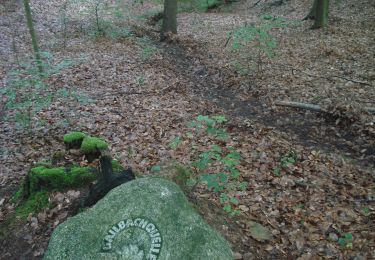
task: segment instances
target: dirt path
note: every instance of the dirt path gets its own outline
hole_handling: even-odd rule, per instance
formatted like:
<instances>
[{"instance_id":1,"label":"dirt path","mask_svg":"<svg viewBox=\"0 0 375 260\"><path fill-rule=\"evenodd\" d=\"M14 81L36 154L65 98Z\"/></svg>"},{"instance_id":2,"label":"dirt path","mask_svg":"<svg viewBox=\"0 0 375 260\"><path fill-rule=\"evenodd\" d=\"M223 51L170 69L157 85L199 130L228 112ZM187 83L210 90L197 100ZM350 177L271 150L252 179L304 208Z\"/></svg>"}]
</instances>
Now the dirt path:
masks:
<instances>
[{"instance_id":1,"label":"dirt path","mask_svg":"<svg viewBox=\"0 0 375 260\"><path fill-rule=\"evenodd\" d=\"M197 96L209 101L222 108L230 114L243 120L249 119L253 122L259 123L284 133L299 145L303 145L307 149L319 149L329 153L338 153L346 157L350 157L356 160L361 164L365 166L375 166L375 149L372 142L367 142L368 139L358 138L346 129L334 125L334 122L325 120L322 114L303 111L276 109L262 102L257 97L247 96L246 99L239 97L238 92L227 83L229 76L217 69L203 65L209 63L201 53L187 53L183 45L175 44L163 45L164 55L165 60L175 68L175 73L179 74L193 82L194 87L193 91ZM196 70L196 63L200 64L198 70Z\"/></svg>"}]
</instances>

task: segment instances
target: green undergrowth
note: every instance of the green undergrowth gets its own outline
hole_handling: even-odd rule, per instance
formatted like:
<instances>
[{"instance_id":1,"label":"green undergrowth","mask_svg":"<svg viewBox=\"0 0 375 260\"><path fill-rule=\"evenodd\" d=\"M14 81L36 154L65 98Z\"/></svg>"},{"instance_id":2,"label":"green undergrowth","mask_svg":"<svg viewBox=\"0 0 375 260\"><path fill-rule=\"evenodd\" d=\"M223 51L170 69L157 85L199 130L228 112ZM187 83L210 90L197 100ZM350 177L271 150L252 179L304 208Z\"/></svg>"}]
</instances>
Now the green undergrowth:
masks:
<instances>
[{"instance_id":1,"label":"green undergrowth","mask_svg":"<svg viewBox=\"0 0 375 260\"><path fill-rule=\"evenodd\" d=\"M234 147L230 146L230 136L226 130L226 125L227 121L226 117L221 115L215 116L200 115L188 124L189 130L181 135L173 138L169 146L171 149L176 150L182 145L189 145L195 154L195 159L187 164L175 163L172 168L168 177L177 183L187 192L192 191L199 185L207 186L207 190L214 193L222 206L223 210L231 216L239 215L241 211L239 207L240 203L239 198L235 195L239 191L247 190L248 184L244 179L239 169L242 160L242 156ZM160 172L162 167L155 165L150 170L154 172Z\"/></svg>"}]
</instances>

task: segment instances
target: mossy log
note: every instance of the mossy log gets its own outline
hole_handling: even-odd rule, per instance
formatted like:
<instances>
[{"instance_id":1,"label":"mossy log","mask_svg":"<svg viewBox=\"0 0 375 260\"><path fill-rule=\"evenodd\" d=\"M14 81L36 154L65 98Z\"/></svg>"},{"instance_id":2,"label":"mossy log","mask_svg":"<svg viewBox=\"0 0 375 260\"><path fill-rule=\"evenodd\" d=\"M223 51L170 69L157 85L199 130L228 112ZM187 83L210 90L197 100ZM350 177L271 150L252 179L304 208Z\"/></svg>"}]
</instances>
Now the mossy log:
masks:
<instances>
[{"instance_id":1,"label":"mossy log","mask_svg":"<svg viewBox=\"0 0 375 260\"><path fill-rule=\"evenodd\" d=\"M97 172L94 168L88 167L82 167L64 168L66 167L49 168L45 166L37 166L39 167L32 168L27 175L25 180L20 191L22 199L27 199L33 194L37 192L44 191L63 190L69 188L75 188L84 186L89 184L97 179Z\"/></svg>"}]
</instances>

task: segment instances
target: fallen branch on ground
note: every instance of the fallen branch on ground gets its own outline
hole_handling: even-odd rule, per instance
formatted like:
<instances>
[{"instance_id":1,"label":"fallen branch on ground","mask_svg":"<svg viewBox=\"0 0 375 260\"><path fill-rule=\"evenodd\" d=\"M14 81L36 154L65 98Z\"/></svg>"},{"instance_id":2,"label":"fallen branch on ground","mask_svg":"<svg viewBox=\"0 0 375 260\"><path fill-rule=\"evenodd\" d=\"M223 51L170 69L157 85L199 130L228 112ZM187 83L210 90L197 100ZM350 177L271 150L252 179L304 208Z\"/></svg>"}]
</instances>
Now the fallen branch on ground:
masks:
<instances>
[{"instance_id":1,"label":"fallen branch on ground","mask_svg":"<svg viewBox=\"0 0 375 260\"><path fill-rule=\"evenodd\" d=\"M276 100L275 105L280 106L293 107L297 108L310 110L318 112L327 112L318 105L304 103L288 101L277 101ZM371 107L364 107L363 109L368 112L374 114L375 114L375 108Z\"/></svg>"},{"instance_id":2,"label":"fallen branch on ground","mask_svg":"<svg viewBox=\"0 0 375 260\"><path fill-rule=\"evenodd\" d=\"M251 8L255 7L260 1L261 3L261 0L259 0L251 6Z\"/></svg>"}]
</instances>

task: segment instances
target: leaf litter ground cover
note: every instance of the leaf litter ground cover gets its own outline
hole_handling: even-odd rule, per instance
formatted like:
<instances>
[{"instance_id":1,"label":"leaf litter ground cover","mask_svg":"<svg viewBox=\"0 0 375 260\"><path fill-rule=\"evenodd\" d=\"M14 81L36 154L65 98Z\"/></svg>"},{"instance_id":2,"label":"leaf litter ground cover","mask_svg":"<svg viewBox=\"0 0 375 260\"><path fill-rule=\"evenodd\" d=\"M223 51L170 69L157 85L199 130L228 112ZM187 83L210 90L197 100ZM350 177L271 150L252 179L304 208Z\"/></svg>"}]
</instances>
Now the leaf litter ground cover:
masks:
<instances>
[{"instance_id":1,"label":"leaf litter ground cover","mask_svg":"<svg viewBox=\"0 0 375 260\"><path fill-rule=\"evenodd\" d=\"M267 68L260 76L241 77L228 65L230 56L221 51L227 37L225 33L246 20L255 22L259 18L255 15L227 13L184 13L179 15L181 43L187 51L190 59L184 59L182 63L168 59L168 47L134 37L111 41L107 39L88 41L81 33L64 48L52 48L55 57L85 58L81 62L64 70L50 79L50 85L79 91L91 99L92 103L83 104L76 101L55 100L48 109L39 112L36 117L55 127L39 127L30 134L24 129L15 130L15 124L2 121L0 134L3 146L1 153L0 199L2 230L1 258L41 258L53 228L69 216L75 213L73 204L77 202L80 192L74 190L53 194L50 199L53 207L8 226L6 220L14 210L15 205L9 200L33 162L49 159L54 150L63 150L62 136L72 130L79 130L109 140L111 152L125 166L130 165L137 172L145 174L158 174L155 165L163 169L176 162L187 166L213 141L207 136L201 136L197 141L195 150L184 138L177 147L170 147L171 141L189 131L187 124L199 115L215 115L226 114L229 121L226 129L229 134L227 145L239 151L243 159L238 167L242 178L250 184L246 190L236 192L242 214L232 219L221 209L220 198L204 185L198 185L190 195L207 221L223 233L232 244L237 258L284 258L289 257L305 259L312 257L372 257L374 250L373 231L374 175L373 168L366 168L350 160L351 154L344 155L341 150L333 150L328 154L300 143L297 138L252 118L233 116L218 105L197 95L197 87L206 92L214 91L203 84L205 80L216 83L218 89L224 85L220 83L227 74L234 77L224 79L244 104L252 96L269 106L276 97L313 103L316 93L325 93L321 104L334 97L353 97L362 104L372 105L374 90L362 85L345 88L346 92L336 87L343 82L301 76L279 75L280 71L273 67L274 61L264 64ZM322 32L316 31L311 36L308 25L304 24L286 33L292 40L279 49L288 56L275 59L288 60L288 65L315 75L327 75L317 70L322 63L321 53L318 58L310 49L318 48L311 39L319 38ZM356 54L358 71L354 70L348 77L374 83L359 72L373 69L365 55L373 50L364 29L357 32L368 52ZM253 11L282 12L276 15L302 18L310 3L302 2L294 5L294 12L289 5L276 8L269 7L266 2ZM40 1L32 1L39 15L51 24L36 23L42 28L58 24L52 14L58 12L59 2L51 2L48 13ZM334 23L335 37L326 39L326 43L337 42L329 47L338 51L355 37L341 38L341 33L348 33ZM27 53L27 47L19 39L29 39L24 30L17 39L20 53ZM261 229L255 223L259 223L273 235L265 239L253 234ZM273 112L263 108L252 111L259 117L267 117ZM45 45L51 47L46 30L40 29L39 34ZM10 65L3 63L4 79ZM9 50L1 57L15 56ZM251 3L238 3L238 9ZM291 49L300 51L299 55L290 53ZM211 56L203 57L201 48ZM24 28L22 21L18 21L18 28ZM0 41L8 41L5 34ZM205 26L198 25L199 18ZM211 69L216 64L220 69ZM363 0L358 6L367 4ZM193 78L204 78L200 82ZM227 18L234 23L226 23ZM192 40L184 40L192 35ZM57 124L65 120L65 124Z\"/></svg>"}]
</instances>

